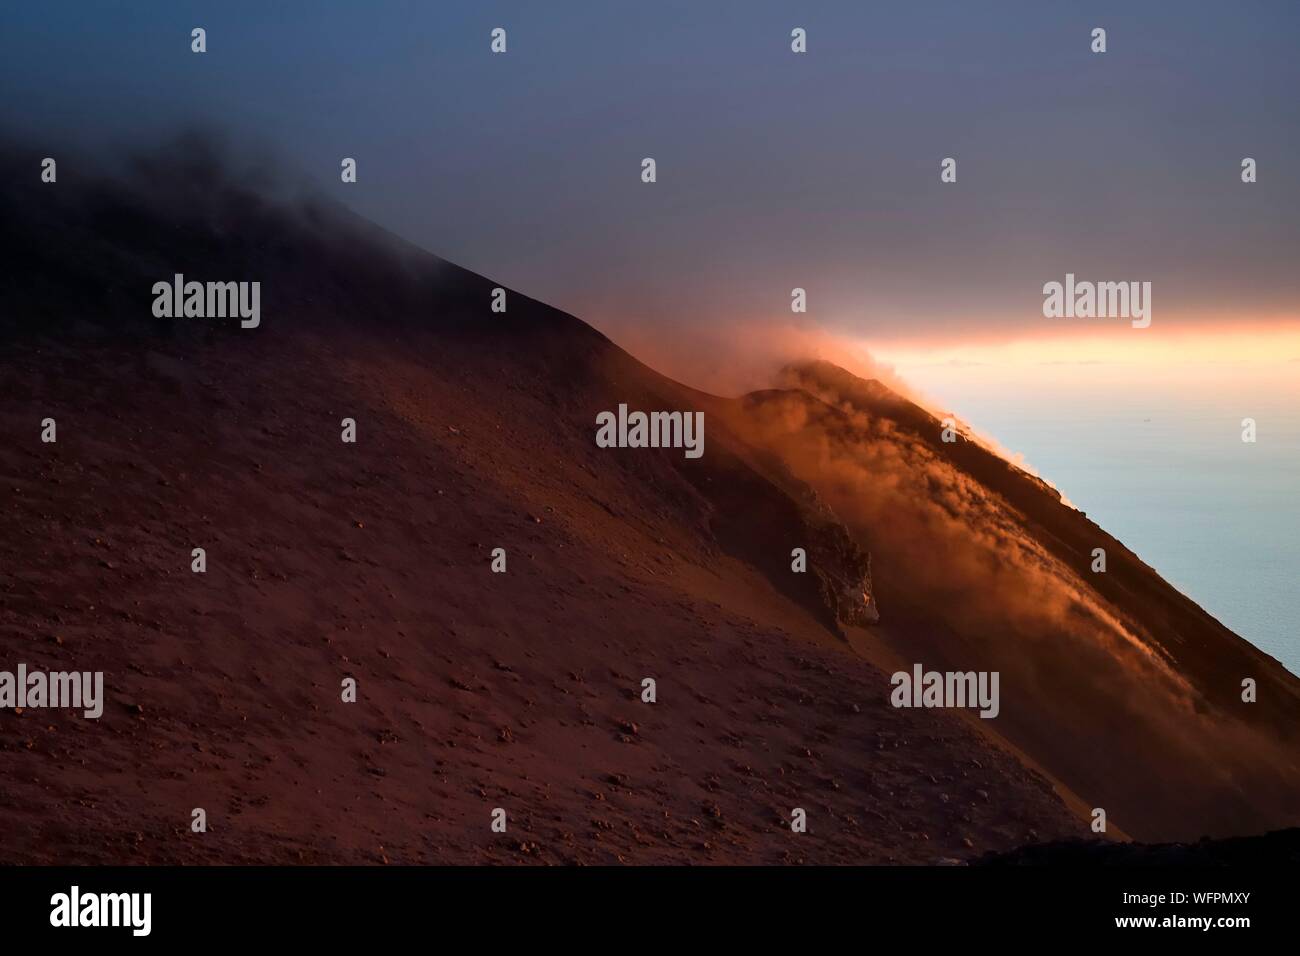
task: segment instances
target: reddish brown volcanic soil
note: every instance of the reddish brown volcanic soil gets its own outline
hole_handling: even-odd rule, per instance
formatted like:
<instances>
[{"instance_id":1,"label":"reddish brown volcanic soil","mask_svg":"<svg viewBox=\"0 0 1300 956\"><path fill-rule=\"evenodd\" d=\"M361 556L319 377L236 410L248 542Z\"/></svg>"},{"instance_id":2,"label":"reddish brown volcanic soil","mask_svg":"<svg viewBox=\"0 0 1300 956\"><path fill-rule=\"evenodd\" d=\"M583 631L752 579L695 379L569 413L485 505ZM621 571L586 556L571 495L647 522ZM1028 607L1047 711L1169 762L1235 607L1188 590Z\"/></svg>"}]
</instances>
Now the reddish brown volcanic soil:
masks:
<instances>
[{"instance_id":1,"label":"reddish brown volcanic soil","mask_svg":"<svg viewBox=\"0 0 1300 956\"><path fill-rule=\"evenodd\" d=\"M1115 837L1261 832L1297 822L1296 680L1205 615L1049 491L970 444L934 445L926 414L883 389L824 366L790 369L789 389L728 402L687 390L648 370L581 322L511 292L507 315L489 312L491 281L463 272L331 209L288 210L242 193L199 154L126 183L6 188L0 402L0 669L104 670L107 702L100 721L57 710L0 711L0 863L783 863L931 863L1089 835L1087 809L1106 806ZM919 661L931 668L1003 667L1002 717L889 707L889 670ZM178 271L190 278L262 281L262 327L243 331L235 320L153 319L151 285ZM596 448L595 414L618 406L706 411L705 456L693 462L676 450ZM869 551L882 623L850 627L845 601ZM1115 553L1106 583L1085 580L1075 559L1098 541ZM1231 691L1246 674L1260 680L1261 702L1242 714ZM789 572L794 546L815 556L809 575ZM191 548L207 549L208 573L190 572ZM39 441L44 417L58 420L58 444ZM357 444L340 442L341 418L357 420ZM507 809L508 833L488 829L493 807ZM359 701L341 702L340 680L357 678ZM807 810L808 833L789 831L793 807ZM987 582L1015 590L1018 600L989 600ZM189 831L194 807L207 810L208 833ZM643 677L657 680L657 703L639 700ZM508 573L490 572L495 547L507 549Z\"/></svg>"}]
</instances>

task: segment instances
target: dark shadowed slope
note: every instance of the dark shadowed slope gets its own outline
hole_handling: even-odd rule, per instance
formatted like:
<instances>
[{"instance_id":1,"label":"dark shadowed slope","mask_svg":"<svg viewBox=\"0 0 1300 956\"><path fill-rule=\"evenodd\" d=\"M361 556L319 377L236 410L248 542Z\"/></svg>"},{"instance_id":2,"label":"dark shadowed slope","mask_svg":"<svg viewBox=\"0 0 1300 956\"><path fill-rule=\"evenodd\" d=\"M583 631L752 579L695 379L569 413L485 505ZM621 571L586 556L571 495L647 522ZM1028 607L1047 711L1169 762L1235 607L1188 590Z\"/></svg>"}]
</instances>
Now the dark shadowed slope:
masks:
<instances>
[{"instance_id":1,"label":"dark shadowed slope","mask_svg":"<svg viewBox=\"0 0 1300 956\"><path fill-rule=\"evenodd\" d=\"M690 409L700 397L649 371L578 320L512 293L506 315L489 312L491 283L402 244L332 208L280 206L244 191L204 150L189 148L123 182L98 182L66 163L54 188L27 177L21 151L3 177L0 424L0 668L104 670L108 702L98 722L51 709L0 710L0 857L6 862L794 862L929 862L1088 833L1044 777L952 714L889 708L887 676L844 643L842 622L857 620L871 593L865 554L823 502L770 452L749 446L710 420L705 457L691 462L674 450L600 450L593 443L595 413L618 405ZM151 285L178 272L194 279L262 281L262 326L242 331L234 320L153 319ZM788 571L793 546L807 546L816 566L797 578ZM58 443L40 443L40 422L57 419ZM207 573L191 573L191 548L207 549ZM508 811L506 835L488 829L494 807ZM808 811L808 833L790 833L794 807ZM358 702L340 701L342 678L358 680ZM206 809L209 832L191 833L191 811ZM357 443L340 442L342 418L356 419ZM490 572L491 550L507 550L507 573ZM657 703L640 700L644 677L657 680Z\"/></svg>"},{"instance_id":2,"label":"dark shadowed slope","mask_svg":"<svg viewBox=\"0 0 1300 956\"><path fill-rule=\"evenodd\" d=\"M789 369L784 389L726 401L684 388L643 366L582 322L511 292L506 314L490 312L492 282L440 261L324 204L281 205L244 190L202 149L188 148L122 182L62 173L56 188L15 167L3 179L0 446L0 668L103 669L110 701L100 722L51 711L0 711L0 848L13 861L935 861L1088 833L1086 810L1104 806L1116 832L1157 840L1264 831L1298 822L1297 680L1193 605L1044 485L973 443L942 444L934 418L880 386L822 364ZM999 669L1002 713L993 721L888 707L888 671L920 662L930 669ZM618 406L707 411L706 453L695 462L677 450L597 449L595 416ZM179 271L189 278L262 281L262 322L152 318L152 284ZM790 573L791 548L808 549L809 574ZM210 833L188 831L192 808L207 809ZM506 837L487 828L493 807L509 812ZM1258 680L1259 703L1240 703L1241 678ZM788 831L792 808L808 810L809 833ZM190 573L191 548L207 548L208 573ZM1089 572L1093 547L1107 549L1107 574ZM58 443L39 442L43 418L58 420ZM358 679L359 702L339 700L345 676ZM340 442L342 418L357 420L357 444ZM657 680L658 703L640 701L643 677ZM506 548L508 573L491 573L490 553Z\"/></svg>"},{"instance_id":3,"label":"dark shadowed slope","mask_svg":"<svg viewBox=\"0 0 1300 956\"><path fill-rule=\"evenodd\" d=\"M1027 846L1005 854L992 854L975 862L980 865L997 866L1050 866L1093 867L1097 866L1154 867L1200 867L1293 868L1300 864L1300 829L1293 828L1256 836L1203 840L1192 843L1148 844L1099 841L1068 841Z\"/></svg>"}]
</instances>

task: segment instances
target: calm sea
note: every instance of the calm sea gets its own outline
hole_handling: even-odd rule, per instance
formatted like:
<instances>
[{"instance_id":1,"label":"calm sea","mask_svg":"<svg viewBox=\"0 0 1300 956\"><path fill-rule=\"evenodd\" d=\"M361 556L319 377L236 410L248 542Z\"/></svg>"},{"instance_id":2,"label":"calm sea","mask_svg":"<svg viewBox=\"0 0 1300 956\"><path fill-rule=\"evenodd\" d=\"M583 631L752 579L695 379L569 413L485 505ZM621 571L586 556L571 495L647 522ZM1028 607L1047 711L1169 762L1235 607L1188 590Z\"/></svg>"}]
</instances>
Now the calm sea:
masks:
<instances>
[{"instance_id":1,"label":"calm sea","mask_svg":"<svg viewBox=\"0 0 1300 956\"><path fill-rule=\"evenodd\" d=\"M1209 365L1164 372L1154 379L1135 368L998 370L933 366L898 369L905 379L1011 451L1021 453L1032 468L1180 590L1237 633L1300 674L1300 451L1300 362L1258 369ZM1242 442L1242 418L1256 419L1257 442Z\"/></svg>"}]
</instances>

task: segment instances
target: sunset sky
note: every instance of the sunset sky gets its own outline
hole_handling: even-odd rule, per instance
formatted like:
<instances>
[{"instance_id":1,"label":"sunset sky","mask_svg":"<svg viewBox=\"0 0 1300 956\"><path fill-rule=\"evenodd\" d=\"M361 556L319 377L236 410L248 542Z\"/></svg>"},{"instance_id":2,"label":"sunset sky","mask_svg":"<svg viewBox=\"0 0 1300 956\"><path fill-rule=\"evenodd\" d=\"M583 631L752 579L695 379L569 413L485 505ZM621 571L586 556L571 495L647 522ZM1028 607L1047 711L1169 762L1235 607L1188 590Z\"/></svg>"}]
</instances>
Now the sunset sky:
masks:
<instances>
[{"instance_id":1,"label":"sunset sky","mask_svg":"<svg viewBox=\"0 0 1300 956\"><path fill-rule=\"evenodd\" d=\"M1153 328L1106 338L1117 355L1192 328L1253 329L1296 321L1300 276L1295 98L1300 70L1293 44L1300 6L1292 2L1186 2L1172 16L1160 4L1039 2L903 4L737 2L628 4L434 3L415 0L343 6L296 2L4 5L0 79L10 91L0 121L29 139L145 148L183 125L219 130L249 162L273 156L374 220L442 255L614 331L651 325L689 330L729 322L790 322L790 288L807 288L810 311L798 321L861 341L884 354L971 344L981 349L1025 338L1090 337L1120 322L1043 319L1041 286L1064 277L1153 282ZM358 158L359 183L343 187L336 174L341 156ZM190 53L189 30L199 24L208 31L208 54ZM1259 161L1259 182L1241 184L1238 165L1246 155ZM948 155L958 160L958 182L941 184L938 163ZM489 53L489 31L507 28L508 54ZM809 53L790 53L792 27L808 30ZM659 182L640 183L640 160L657 158ZM1090 30L1108 29L1108 53L1090 53Z\"/></svg>"}]
</instances>

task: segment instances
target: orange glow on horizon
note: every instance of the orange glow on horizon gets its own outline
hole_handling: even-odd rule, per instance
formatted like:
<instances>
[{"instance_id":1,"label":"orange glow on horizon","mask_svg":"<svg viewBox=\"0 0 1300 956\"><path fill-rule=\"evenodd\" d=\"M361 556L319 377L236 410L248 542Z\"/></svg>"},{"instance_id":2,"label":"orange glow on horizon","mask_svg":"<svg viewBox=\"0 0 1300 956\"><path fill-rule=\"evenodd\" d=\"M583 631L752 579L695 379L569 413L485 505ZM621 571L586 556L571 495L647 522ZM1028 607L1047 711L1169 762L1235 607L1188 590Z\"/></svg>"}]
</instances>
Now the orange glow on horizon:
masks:
<instances>
[{"instance_id":1,"label":"orange glow on horizon","mask_svg":"<svg viewBox=\"0 0 1300 956\"><path fill-rule=\"evenodd\" d=\"M1008 341L944 344L915 341L872 347L874 356L906 376L909 369L945 367L953 369L1055 369L1060 372L1072 367L1137 366L1155 371L1187 366L1292 367L1300 380L1300 321L1281 323L1242 323L1174 329L1134 329L1126 324L1101 330L1093 326L1064 334L1032 336Z\"/></svg>"}]
</instances>

